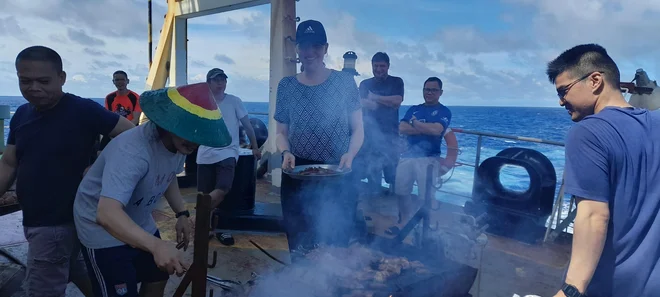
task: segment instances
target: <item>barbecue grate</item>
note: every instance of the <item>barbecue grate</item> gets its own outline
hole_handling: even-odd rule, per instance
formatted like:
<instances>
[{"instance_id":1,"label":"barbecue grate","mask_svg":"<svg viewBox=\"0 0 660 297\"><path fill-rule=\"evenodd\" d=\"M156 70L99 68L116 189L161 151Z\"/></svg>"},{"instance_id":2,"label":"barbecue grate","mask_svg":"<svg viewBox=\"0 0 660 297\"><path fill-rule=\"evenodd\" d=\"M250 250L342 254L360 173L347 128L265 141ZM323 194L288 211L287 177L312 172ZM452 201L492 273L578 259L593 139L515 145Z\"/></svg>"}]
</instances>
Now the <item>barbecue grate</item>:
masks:
<instances>
[{"instance_id":1,"label":"barbecue grate","mask_svg":"<svg viewBox=\"0 0 660 297\"><path fill-rule=\"evenodd\" d=\"M425 255L422 250L411 247L403 247L383 253L375 249L363 247L378 256L384 255L389 259L404 258L410 261L420 261L425 266L421 268L417 266L407 269L403 269L400 274L395 274L383 282L378 282L372 277L368 277L362 280L343 279L341 274L352 272L364 263L355 263L365 259L353 259L344 263L329 256L324 259L324 255L332 253L324 247L320 247L316 249L299 249L295 252L306 255L299 257L298 261L281 269L278 273L258 279L246 295L250 297L350 297L379 296L390 297L462 297L466 296L476 277L476 269L450 261L442 256L430 255ZM306 256L313 252L318 253L316 259L310 259ZM373 259L366 259L367 265L373 265ZM328 270L332 270L337 275L332 275ZM347 249L347 253L352 252Z\"/></svg>"}]
</instances>

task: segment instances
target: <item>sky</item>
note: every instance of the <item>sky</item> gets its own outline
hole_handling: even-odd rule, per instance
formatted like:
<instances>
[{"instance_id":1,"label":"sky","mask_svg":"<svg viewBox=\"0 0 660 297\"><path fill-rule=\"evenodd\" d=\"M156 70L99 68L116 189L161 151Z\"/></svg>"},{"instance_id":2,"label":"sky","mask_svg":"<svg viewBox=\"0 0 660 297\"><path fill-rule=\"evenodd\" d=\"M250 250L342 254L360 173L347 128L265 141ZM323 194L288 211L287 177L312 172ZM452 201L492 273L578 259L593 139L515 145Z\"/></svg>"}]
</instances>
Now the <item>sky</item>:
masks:
<instances>
[{"instance_id":1,"label":"sky","mask_svg":"<svg viewBox=\"0 0 660 297\"><path fill-rule=\"evenodd\" d=\"M544 73L547 63L569 47L584 43L598 43L605 47L620 67L623 82L632 80L636 69L643 68L653 80L660 76L660 0L347 0L299 0L296 13L302 20L315 19L323 22L328 33L329 51L325 61L328 67L339 70L343 67L342 55L350 50L358 54L356 82L371 77L370 57L379 50L388 53L391 59L390 75L403 77L405 85L404 105L423 103L421 87L426 77L437 76L444 81L444 93L441 102L450 105L479 106L527 106L558 107L556 93ZM125 70L131 80L130 88L137 92L143 92L148 71L147 0L46 0L24 1L0 1L0 95L9 96L20 95L14 65L16 54L26 46L43 45L55 49L63 57L68 79L64 90L84 97L99 98L114 90L111 79L114 70ZM227 92L252 102L268 102L270 4L191 19L188 23L188 83L201 82L210 68L223 68L229 76ZM154 43L156 47L166 9L166 0L153 0Z\"/></svg>"}]
</instances>

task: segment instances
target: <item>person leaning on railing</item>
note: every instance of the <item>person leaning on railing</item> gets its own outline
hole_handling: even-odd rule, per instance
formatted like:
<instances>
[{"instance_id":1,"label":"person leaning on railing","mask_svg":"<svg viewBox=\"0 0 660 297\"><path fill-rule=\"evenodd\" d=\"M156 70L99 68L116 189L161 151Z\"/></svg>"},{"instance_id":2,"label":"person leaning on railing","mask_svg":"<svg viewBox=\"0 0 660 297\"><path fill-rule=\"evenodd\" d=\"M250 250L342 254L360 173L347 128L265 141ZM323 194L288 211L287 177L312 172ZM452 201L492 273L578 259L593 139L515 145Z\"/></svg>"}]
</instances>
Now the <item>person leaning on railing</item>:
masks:
<instances>
[{"instance_id":1,"label":"person leaning on railing","mask_svg":"<svg viewBox=\"0 0 660 297\"><path fill-rule=\"evenodd\" d=\"M444 135L449 127L452 116L451 111L438 100L443 93L441 80L436 77L430 77L424 82L423 95L425 103L410 107L399 123L399 133L405 135L408 145L406 149L402 154L396 170L395 193L398 197L399 209L399 226L390 227L386 232L392 234L398 233L401 227L407 223L413 216L415 209L414 204L420 205L412 201L411 193L416 180L420 200L426 198L427 170L428 165L433 165L435 169L433 180L447 172L448 168L441 163L441 145Z\"/></svg>"}]
</instances>

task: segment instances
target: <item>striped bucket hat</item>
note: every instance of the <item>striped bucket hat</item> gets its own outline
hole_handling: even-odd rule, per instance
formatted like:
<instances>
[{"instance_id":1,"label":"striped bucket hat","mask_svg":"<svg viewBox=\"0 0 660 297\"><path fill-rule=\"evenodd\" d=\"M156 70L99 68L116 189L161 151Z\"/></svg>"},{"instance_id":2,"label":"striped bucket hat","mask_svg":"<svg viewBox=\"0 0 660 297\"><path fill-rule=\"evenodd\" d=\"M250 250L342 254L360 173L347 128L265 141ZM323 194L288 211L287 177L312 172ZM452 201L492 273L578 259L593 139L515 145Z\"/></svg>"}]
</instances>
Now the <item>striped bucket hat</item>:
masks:
<instances>
[{"instance_id":1,"label":"striped bucket hat","mask_svg":"<svg viewBox=\"0 0 660 297\"><path fill-rule=\"evenodd\" d=\"M231 144L232 139L223 120L221 112L207 83L204 82L177 87L173 87L144 92L140 97L139 103L146 117L160 127L184 139L200 145L212 147L225 147Z\"/></svg>"}]
</instances>

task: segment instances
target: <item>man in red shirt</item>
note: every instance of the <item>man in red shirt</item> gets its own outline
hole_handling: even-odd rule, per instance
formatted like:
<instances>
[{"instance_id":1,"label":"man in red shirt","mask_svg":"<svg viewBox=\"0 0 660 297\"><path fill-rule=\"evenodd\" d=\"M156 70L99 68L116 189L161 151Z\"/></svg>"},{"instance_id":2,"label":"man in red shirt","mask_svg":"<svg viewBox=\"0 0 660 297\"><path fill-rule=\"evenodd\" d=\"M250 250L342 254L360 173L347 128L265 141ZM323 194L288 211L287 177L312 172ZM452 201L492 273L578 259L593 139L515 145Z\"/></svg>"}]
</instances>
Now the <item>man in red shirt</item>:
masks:
<instances>
[{"instance_id":1,"label":"man in red shirt","mask_svg":"<svg viewBox=\"0 0 660 297\"><path fill-rule=\"evenodd\" d=\"M141 109L139 103L139 95L136 93L128 89L127 86L130 82L125 71L120 70L113 72L113 83L118 90L108 94L105 98L105 103L104 105L106 109L126 118L135 125L139 125L139 121L141 113ZM108 137L102 137L99 147L99 151L104 149L111 139Z\"/></svg>"},{"instance_id":2,"label":"man in red shirt","mask_svg":"<svg viewBox=\"0 0 660 297\"><path fill-rule=\"evenodd\" d=\"M105 99L105 108L124 117L125 117L136 125L137 125L140 117L141 111L139 104L139 95L127 88L129 81L126 72L119 70L113 74L113 83L118 90L107 95Z\"/></svg>"}]
</instances>

